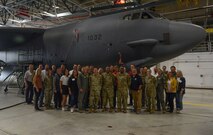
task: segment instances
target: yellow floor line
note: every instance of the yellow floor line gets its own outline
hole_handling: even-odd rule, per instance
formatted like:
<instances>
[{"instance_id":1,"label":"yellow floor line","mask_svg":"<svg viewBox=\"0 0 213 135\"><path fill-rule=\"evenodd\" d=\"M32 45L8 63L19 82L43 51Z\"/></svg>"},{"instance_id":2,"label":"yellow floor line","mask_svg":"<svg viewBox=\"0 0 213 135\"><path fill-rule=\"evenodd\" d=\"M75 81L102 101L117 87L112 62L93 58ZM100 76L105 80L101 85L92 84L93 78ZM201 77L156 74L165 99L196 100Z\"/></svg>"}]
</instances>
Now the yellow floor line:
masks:
<instances>
[{"instance_id":1,"label":"yellow floor line","mask_svg":"<svg viewBox=\"0 0 213 135\"><path fill-rule=\"evenodd\" d=\"M189 102L185 102L182 104L187 105L197 106L204 107L209 107L213 108L213 104L202 104Z\"/></svg>"}]
</instances>

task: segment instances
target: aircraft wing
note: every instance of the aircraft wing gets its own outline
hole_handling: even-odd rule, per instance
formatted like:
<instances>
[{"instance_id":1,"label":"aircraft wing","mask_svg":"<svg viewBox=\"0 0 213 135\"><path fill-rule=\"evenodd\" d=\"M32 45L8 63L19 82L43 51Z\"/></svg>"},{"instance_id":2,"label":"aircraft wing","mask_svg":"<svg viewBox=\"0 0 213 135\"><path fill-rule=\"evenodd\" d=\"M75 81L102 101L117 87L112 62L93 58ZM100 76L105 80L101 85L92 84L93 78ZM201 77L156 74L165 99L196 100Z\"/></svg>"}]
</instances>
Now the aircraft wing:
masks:
<instances>
[{"instance_id":1,"label":"aircraft wing","mask_svg":"<svg viewBox=\"0 0 213 135\"><path fill-rule=\"evenodd\" d=\"M39 37L43 36L44 31L45 31L44 29L30 28L21 28L7 27L4 27L0 28L0 50L4 50L10 48L12 48L18 46L23 45Z\"/></svg>"},{"instance_id":2,"label":"aircraft wing","mask_svg":"<svg viewBox=\"0 0 213 135\"><path fill-rule=\"evenodd\" d=\"M158 42L158 40L154 39L145 39L141 40L133 41L127 43L127 45L133 48L139 47L142 46L153 46L157 44Z\"/></svg>"}]
</instances>

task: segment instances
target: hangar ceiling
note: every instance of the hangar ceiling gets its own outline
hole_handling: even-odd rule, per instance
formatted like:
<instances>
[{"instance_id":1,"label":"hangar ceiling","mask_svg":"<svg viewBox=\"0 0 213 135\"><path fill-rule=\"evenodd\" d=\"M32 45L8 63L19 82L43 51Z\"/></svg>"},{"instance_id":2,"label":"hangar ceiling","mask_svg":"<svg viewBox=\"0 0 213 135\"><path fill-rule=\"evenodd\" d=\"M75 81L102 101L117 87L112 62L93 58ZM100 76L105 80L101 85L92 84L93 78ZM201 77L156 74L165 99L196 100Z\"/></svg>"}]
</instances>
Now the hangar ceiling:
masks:
<instances>
[{"instance_id":1,"label":"hangar ceiling","mask_svg":"<svg viewBox=\"0 0 213 135\"><path fill-rule=\"evenodd\" d=\"M0 26L7 26L30 27L40 27L45 28L52 27L73 21L84 19L94 14L99 14L103 12L101 9L97 12L91 11L91 9L104 6L114 5L115 2L121 3L125 2L126 3L130 3L141 4L156 1L156 0L0 0ZM213 6L213 0L158 0L163 3L159 5L154 5L150 8L157 12L162 14L169 19L175 20L188 21L204 26L208 26L212 24Z\"/></svg>"}]
</instances>

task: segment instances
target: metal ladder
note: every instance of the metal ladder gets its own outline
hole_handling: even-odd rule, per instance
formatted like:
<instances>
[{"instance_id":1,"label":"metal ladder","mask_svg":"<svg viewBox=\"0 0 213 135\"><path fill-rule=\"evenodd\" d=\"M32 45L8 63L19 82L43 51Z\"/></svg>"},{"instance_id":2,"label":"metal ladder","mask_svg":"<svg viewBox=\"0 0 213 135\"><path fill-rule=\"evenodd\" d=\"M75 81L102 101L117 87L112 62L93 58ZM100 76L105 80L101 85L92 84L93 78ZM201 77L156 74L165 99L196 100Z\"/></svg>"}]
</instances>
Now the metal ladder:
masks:
<instances>
[{"instance_id":1,"label":"metal ladder","mask_svg":"<svg viewBox=\"0 0 213 135\"><path fill-rule=\"evenodd\" d=\"M5 91L4 92L6 95L8 92L8 87L11 86L19 88L19 90L17 94L24 94L24 80L23 82L24 78L24 75L22 71L20 71L16 70L18 71L13 71L5 78L1 84L1 85L0 89Z\"/></svg>"}]
</instances>

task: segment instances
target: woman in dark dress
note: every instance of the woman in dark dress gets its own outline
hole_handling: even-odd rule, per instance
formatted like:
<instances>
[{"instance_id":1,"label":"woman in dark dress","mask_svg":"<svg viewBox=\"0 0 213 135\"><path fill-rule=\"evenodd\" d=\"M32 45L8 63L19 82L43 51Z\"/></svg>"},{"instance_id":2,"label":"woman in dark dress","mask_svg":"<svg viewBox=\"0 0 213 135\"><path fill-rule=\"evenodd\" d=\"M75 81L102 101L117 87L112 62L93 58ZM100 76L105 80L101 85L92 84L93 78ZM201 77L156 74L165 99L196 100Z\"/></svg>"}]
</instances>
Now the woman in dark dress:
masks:
<instances>
[{"instance_id":1,"label":"woman in dark dress","mask_svg":"<svg viewBox=\"0 0 213 135\"><path fill-rule=\"evenodd\" d=\"M69 97L69 104L71 108L70 111L73 112L75 111L73 110L77 107L78 101L78 95L79 89L77 84L78 72L77 70L73 70L72 74L69 79L68 84L71 91L71 95Z\"/></svg>"}]
</instances>

